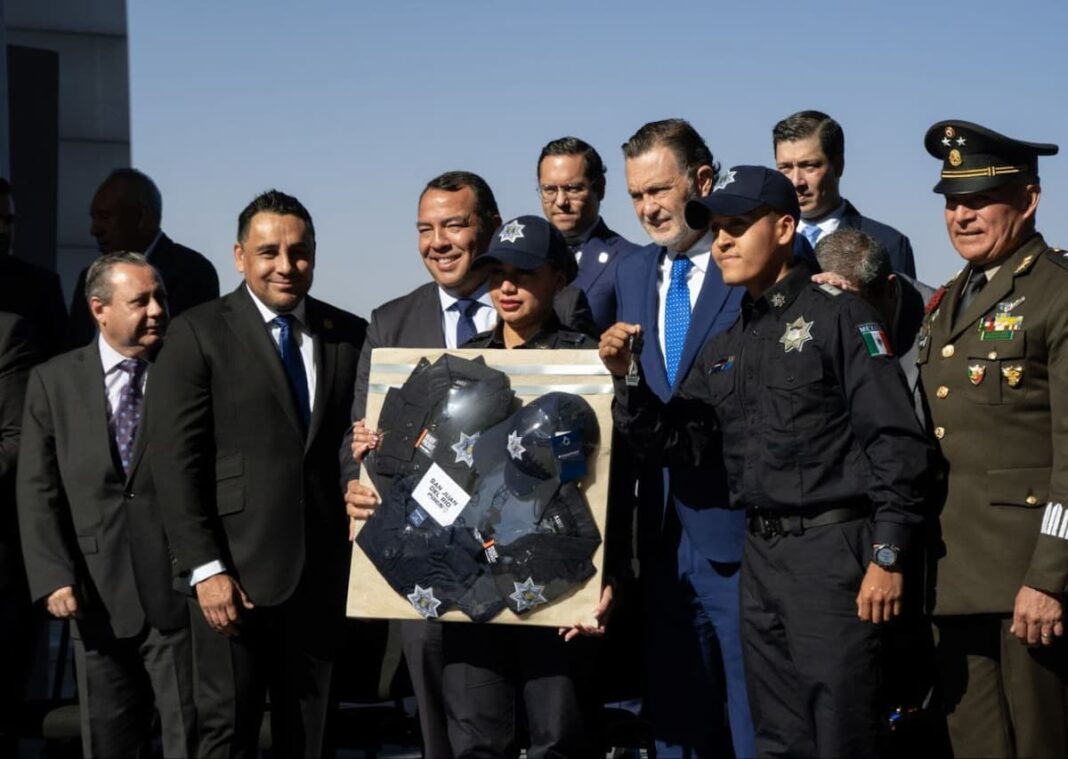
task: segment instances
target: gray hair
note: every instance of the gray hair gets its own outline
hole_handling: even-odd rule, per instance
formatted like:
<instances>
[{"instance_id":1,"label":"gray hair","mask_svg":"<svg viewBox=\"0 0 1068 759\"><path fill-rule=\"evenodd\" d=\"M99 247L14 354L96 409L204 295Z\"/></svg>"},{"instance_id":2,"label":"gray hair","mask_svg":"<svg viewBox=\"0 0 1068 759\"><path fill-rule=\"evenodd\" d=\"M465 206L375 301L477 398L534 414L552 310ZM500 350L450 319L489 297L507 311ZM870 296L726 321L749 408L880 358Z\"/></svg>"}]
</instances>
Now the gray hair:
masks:
<instances>
[{"instance_id":1,"label":"gray hair","mask_svg":"<svg viewBox=\"0 0 1068 759\"><path fill-rule=\"evenodd\" d=\"M825 271L837 274L854 283L862 295L867 296L881 291L892 272L889 255L884 245L873 237L856 229L844 227L820 239L815 247L815 254L821 268Z\"/></svg>"},{"instance_id":2,"label":"gray hair","mask_svg":"<svg viewBox=\"0 0 1068 759\"><path fill-rule=\"evenodd\" d=\"M104 303L110 303L113 294L112 271L115 265L125 264L152 268L157 280L162 281L158 274L143 254L135 252L121 251L101 255L91 264L86 274L85 289L86 301L96 298Z\"/></svg>"}]
</instances>

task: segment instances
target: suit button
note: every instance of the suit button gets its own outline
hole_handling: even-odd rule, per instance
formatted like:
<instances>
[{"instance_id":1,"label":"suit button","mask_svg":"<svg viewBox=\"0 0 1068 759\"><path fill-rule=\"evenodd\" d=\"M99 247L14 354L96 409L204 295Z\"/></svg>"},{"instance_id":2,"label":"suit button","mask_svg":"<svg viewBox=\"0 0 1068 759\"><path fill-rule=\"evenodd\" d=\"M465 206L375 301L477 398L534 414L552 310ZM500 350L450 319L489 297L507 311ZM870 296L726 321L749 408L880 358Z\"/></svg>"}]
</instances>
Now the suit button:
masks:
<instances>
[{"instance_id":1,"label":"suit button","mask_svg":"<svg viewBox=\"0 0 1068 759\"><path fill-rule=\"evenodd\" d=\"M128 491L123 494L125 499L129 500L134 499L135 495L132 491Z\"/></svg>"},{"instance_id":2,"label":"suit button","mask_svg":"<svg viewBox=\"0 0 1068 759\"><path fill-rule=\"evenodd\" d=\"M945 427L939 426L934 428L934 434L937 439L942 439L945 434Z\"/></svg>"},{"instance_id":3,"label":"suit button","mask_svg":"<svg viewBox=\"0 0 1068 759\"><path fill-rule=\"evenodd\" d=\"M988 359L991 360L996 360L998 356L997 351L990 351L988 354Z\"/></svg>"},{"instance_id":4,"label":"suit button","mask_svg":"<svg viewBox=\"0 0 1068 759\"><path fill-rule=\"evenodd\" d=\"M1038 499L1034 495L1030 495L1026 497L1025 501L1028 505L1033 506L1038 503Z\"/></svg>"},{"instance_id":5,"label":"suit button","mask_svg":"<svg viewBox=\"0 0 1068 759\"><path fill-rule=\"evenodd\" d=\"M942 399L947 397L949 393L949 388L945 386L941 386L937 388L936 394L937 398Z\"/></svg>"},{"instance_id":6,"label":"suit button","mask_svg":"<svg viewBox=\"0 0 1068 759\"><path fill-rule=\"evenodd\" d=\"M954 355L955 349L952 344L948 344L942 348L942 356L946 358L952 357Z\"/></svg>"}]
</instances>

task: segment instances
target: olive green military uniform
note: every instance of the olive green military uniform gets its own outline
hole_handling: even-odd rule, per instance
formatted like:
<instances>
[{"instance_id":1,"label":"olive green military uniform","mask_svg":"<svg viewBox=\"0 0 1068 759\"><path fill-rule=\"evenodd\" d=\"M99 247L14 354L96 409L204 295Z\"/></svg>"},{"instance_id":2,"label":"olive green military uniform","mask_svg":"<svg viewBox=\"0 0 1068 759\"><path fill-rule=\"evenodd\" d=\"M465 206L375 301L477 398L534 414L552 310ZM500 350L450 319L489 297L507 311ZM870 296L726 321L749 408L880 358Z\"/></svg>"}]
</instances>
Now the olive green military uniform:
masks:
<instances>
[{"instance_id":1,"label":"olive green military uniform","mask_svg":"<svg viewBox=\"0 0 1068 759\"><path fill-rule=\"evenodd\" d=\"M1068 640L1060 639L1050 648L1029 649L1009 633L1016 594L1023 585L1062 595L1068 585L1068 514L1062 514L1062 504L1068 504L1068 253L1049 248L1040 235L1033 235L1003 261L996 273L960 313L955 313L969 277L986 276L967 267L948 284L921 331L918 361L935 434L948 465L948 492L940 523L946 552L937 565L935 612L954 747L958 756L1068 755L1068 716L1065 681Z\"/></svg>"}]
</instances>

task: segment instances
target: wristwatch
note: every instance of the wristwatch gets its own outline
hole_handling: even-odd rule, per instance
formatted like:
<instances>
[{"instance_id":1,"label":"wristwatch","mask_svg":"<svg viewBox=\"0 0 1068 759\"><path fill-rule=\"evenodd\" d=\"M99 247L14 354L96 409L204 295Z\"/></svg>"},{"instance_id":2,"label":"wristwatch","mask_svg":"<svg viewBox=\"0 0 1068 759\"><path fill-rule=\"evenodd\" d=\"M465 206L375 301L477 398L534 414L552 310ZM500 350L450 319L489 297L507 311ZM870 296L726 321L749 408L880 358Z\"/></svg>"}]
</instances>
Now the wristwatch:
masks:
<instances>
[{"instance_id":1,"label":"wristwatch","mask_svg":"<svg viewBox=\"0 0 1068 759\"><path fill-rule=\"evenodd\" d=\"M881 568L888 570L893 570L898 568L899 560L901 551L897 546L890 544L877 544L873 546L873 554L872 561Z\"/></svg>"}]
</instances>

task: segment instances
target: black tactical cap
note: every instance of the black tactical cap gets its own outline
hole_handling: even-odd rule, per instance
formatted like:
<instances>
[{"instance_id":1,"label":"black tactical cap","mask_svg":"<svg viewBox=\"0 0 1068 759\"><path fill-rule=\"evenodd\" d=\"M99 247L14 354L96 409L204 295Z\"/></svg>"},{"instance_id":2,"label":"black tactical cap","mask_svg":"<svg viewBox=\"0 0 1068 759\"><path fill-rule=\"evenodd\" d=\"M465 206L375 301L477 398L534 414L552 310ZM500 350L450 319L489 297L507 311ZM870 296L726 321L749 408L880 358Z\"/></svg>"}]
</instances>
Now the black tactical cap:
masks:
<instances>
[{"instance_id":1,"label":"black tactical cap","mask_svg":"<svg viewBox=\"0 0 1068 759\"><path fill-rule=\"evenodd\" d=\"M971 122L956 120L939 121L929 128L924 139L925 148L933 156L943 161L941 179L932 190L937 194L965 194L979 192L1013 182L1028 183L1038 181L1038 157L1056 155L1059 149L1055 144L1035 143L1013 139Z\"/></svg>"}]
</instances>

